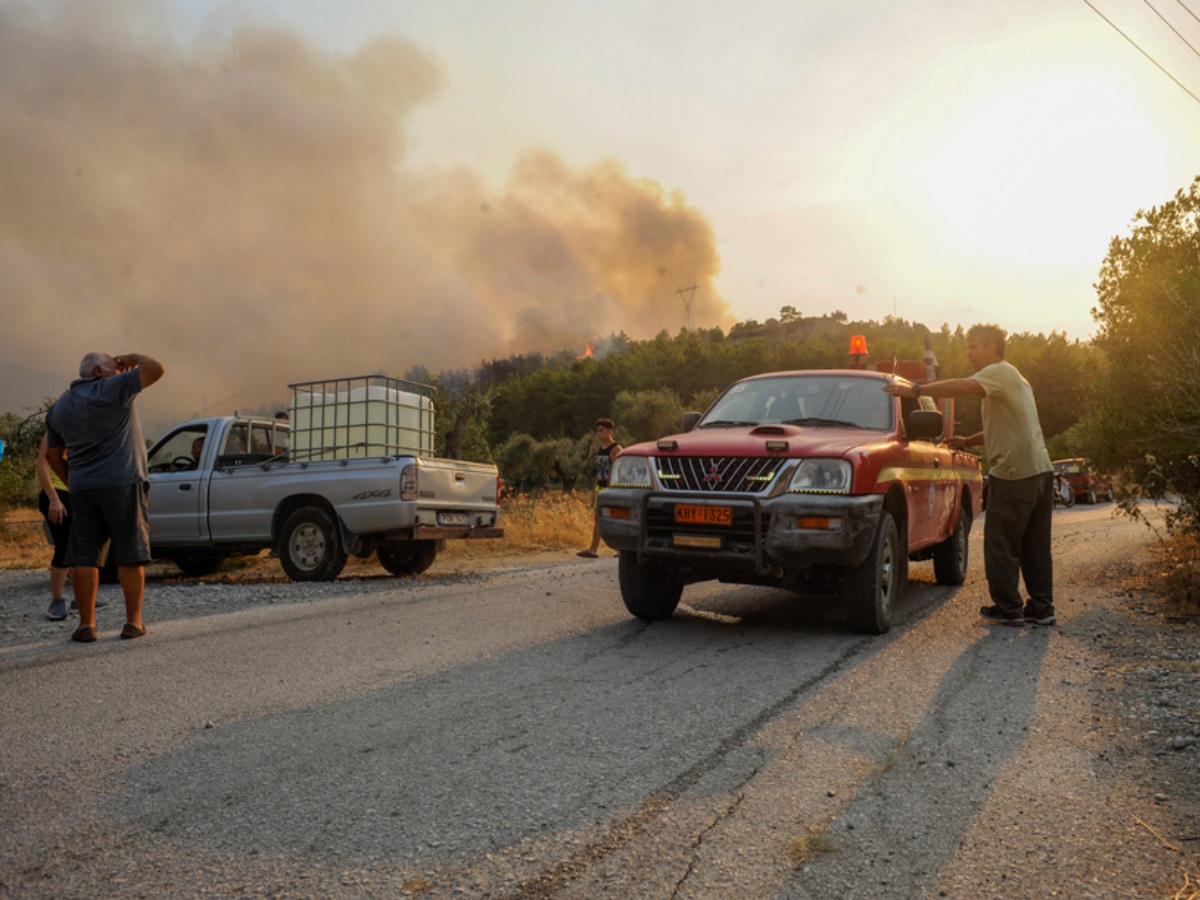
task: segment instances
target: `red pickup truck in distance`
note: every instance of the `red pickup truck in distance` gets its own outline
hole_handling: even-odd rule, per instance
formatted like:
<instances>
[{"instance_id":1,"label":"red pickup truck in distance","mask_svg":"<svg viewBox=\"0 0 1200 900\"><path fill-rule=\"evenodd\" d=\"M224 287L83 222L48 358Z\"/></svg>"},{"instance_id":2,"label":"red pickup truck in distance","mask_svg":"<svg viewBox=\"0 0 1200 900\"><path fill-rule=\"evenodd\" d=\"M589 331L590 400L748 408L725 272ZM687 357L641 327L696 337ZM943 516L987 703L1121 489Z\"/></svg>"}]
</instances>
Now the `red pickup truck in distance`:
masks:
<instances>
[{"instance_id":1,"label":"red pickup truck in distance","mask_svg":"<svg viewBox=\"0 0 1200 900\"><path fill-rule=\"evenodd\" d=\"M1053 461L1054 473L1062 475L1071 486L1076 499L1085 503L1094 504L1100 499L1110 501L1114 498L1111 477L1100 473L1085 458L1073 458Z\"/></svg>"}]
</instances>

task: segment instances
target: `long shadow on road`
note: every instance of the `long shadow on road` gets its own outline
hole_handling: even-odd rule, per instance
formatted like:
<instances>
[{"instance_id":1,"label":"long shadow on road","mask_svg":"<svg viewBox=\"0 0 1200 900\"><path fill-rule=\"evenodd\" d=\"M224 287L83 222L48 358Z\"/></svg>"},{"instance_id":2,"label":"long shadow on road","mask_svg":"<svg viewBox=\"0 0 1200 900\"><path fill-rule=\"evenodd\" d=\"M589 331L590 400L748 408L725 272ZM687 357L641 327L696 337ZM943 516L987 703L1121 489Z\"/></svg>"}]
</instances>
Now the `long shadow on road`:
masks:
<instances>
[{"instance_id":1,"label":"long shadow on road","mask_svg":"<svg viewBox=\"0 0 1200 900\"><path fill-rule=\"evenodd\" d=\"M131 771L123 795L125 813L133 823L154 833L227 851L358 861L385 859L418 865L435 861L459 865L519 841L629 816L647 797L691 789L733 756L746 774L761 762L737 752L758 729L816 683L845 666L864 645L863 639L818 628L746 625L684 615L666 624L624 622L387 688L344 702L249 720L203 732L183 750L159 757Z\"/></svg>"}]
</instances>

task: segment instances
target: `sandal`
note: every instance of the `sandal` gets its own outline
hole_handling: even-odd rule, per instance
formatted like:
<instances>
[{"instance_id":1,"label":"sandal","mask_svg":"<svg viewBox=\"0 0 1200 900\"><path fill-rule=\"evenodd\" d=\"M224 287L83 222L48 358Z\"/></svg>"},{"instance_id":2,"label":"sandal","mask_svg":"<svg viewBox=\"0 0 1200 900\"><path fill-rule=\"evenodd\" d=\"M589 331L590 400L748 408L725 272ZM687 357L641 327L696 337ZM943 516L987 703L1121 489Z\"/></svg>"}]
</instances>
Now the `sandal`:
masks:
<instances>
[{"instance_id":1,"label":"sandal","mask_svg":"<svg viewBox=\"0 0 1200 900\"><path fill-rule=\"evenodd\" d=\"M130 623L126 623L123 628L120 635L120 639L132 639L141 637L147 634L147 630L143 627L136 626Z\"/></svg>"},{"instance_id":2,"label":"sandal","mask_svg":"<svg viewBox=\"0 0 1200 900\"><path fill-rule=\"evenodd\" d=\"M589 550L585 550L577 552L577 556L584 558L598 558L598 554L596 552Z\"/></svg>"},{"instance_id":3,"label":"sandal","mask_svg":"<svg viewBox=\"0 0 1200 900\"><path fill-rule=\"evenodd\" d=\"M88 626L84 626L76 629L71 636L72 641L85 643L97 641L97 635L94 627Z\"/></svg>"}]
</instances>

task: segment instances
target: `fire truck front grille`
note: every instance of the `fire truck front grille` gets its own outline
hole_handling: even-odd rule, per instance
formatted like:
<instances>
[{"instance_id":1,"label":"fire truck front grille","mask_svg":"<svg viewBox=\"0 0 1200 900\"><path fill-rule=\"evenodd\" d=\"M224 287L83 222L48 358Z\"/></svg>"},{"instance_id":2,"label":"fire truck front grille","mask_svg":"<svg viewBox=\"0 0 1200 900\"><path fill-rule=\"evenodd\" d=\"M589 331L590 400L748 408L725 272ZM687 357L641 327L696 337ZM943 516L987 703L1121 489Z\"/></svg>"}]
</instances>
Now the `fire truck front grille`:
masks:
<instances>
[{"instance_id":1,"label":"fire truck front grille","mask_svg":"<svg viewBox=\"0 0 1200 900\"><path fill-rule=\"evenodd\" d=\"M772 458L678 457L657 458L657 473L662 489L672 491L696 491L719 492L761 493L771 484L783 460Z\"/></svg>"}]
</instances>

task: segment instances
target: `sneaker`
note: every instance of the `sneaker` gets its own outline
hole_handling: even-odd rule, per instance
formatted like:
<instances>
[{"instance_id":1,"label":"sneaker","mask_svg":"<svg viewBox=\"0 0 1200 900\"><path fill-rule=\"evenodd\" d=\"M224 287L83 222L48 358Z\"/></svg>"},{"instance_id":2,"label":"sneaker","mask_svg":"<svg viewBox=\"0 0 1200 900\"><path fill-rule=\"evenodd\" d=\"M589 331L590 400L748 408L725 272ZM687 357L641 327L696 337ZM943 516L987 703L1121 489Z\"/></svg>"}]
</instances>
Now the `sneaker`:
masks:
<instances>
[{"instance_id":1,"label":"sneaker","mask_svg":"<svg viewBox=\"0 0 1200 900\"><path fill-rule=\"evenodd\" d=\"M1039 616L1034 615L1026 610L1023 617L1025 622L1042 626L1052 626L1056 624L1056 615L1052 612Z\"/></svg>"},{"instance_id":2,"label":"sneaker","mask_svg":"<svg viewBox=\"0 0 1200 900\"><path fill-rule=\"evenodd\" d=\"M993 624L1017 627L1022 627L1024 623L1024 618L1020 613L1014 614L1009 614L1004 612L997 607L993 605L980 608L980 615L988 623Z\"/></svg>"},{"instance_id":3,"label":"sneaker","mask_svg":"<svg viewBox=\"0 0 1200 900\"><path fill-rule=\"evenodd\" d=\"M46 618L51 621L61 621L67 619L67 613L66 604L64 599L56 599L52 601L46 614Z\"/></svg>"}]
</instances>

